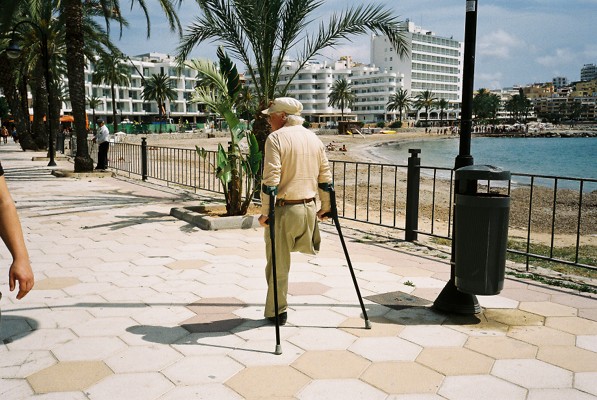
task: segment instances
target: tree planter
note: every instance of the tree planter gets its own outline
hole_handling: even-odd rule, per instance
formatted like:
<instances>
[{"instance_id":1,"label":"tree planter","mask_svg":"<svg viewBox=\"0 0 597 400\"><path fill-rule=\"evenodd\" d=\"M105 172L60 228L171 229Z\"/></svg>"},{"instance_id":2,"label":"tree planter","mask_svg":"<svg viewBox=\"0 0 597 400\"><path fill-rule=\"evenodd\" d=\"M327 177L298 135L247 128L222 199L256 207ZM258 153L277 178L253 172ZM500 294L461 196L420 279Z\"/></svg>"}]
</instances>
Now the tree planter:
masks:
<instances>
[{"instance_id":1,"label":"tree planter","mask_svg":"<svg viewBox=\"0 0 597 400\"><path fill-rule=\"evenodd\" d=\"M239 229L248 229L261 227L258 221L259 215L227 216L217 214L225 214L225 206L218 204L214 205L208 205L192 206L180 208L171 208L170 215L176 218L183 220L196 226L203 230Z\"/></svg>"}]
</instances>

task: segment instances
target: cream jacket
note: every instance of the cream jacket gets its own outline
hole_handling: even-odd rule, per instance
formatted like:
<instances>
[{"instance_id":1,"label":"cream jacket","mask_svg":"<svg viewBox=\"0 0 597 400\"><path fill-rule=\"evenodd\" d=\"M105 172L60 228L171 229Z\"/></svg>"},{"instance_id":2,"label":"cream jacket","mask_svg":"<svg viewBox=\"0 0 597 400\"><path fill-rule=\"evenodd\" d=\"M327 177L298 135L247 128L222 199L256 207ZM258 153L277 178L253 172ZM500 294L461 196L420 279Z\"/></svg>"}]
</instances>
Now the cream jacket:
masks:
<instances>
[{"instance_id":1,"label":"cream jacket","mask_svg":"<svg viewBox=\"0 0 597 400\"><path fill-rule=\"evenodd\" d=\"M291 125L288 121L285 126L271 133L266 140L265 147L264 169L262 183L267 186L278 186L277 199L297 200L312 198L319 196L320 205L319 209L326 211L331 209L329 192L325 192L318 188L318 183L332 183L332 177L324 146L320 139L311 131L300 125ZM268 215L270 199L268 194L261 192L262 208L261 215Z\"/></svg>"}]
</instances>

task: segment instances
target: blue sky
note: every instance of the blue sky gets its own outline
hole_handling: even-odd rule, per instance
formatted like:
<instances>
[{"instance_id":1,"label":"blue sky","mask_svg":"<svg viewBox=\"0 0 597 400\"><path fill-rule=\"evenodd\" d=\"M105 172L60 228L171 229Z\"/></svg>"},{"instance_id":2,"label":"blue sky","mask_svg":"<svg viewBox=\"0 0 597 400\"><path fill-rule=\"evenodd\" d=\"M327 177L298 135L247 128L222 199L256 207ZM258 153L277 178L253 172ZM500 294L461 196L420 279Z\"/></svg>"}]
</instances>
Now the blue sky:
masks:
<instances>
[{"instance_id":1,"label":"blue sky","mask_svg":"<svg viewBox=\"0 0 597 400\"><path fill-rule=\"evenodd\" d=\"M478 0L478 12L475 75L475 88L485 87L491 89L549 81L555 76L566 76L570 81L579 80L582 64L597 63L597 0ZM453 37L462 42L464 38L466 0L379 0L371 3L383 4L394 12L401 20L408 19L440 36ZM120 40L115 38L116 44L127 54L132 55L150 52L174 53L179 38L169 30L157 0L145 0L149 6L152 26L150 39L146 39L146 29L145 20L138 6L125 14L131 24ZM343 42L339 47L325 51L323 56L333 59L349 54L357 61L369 63L369 36L352 36L352 42ZM338 13L348 7L369 2L354 0L325 0L314 19L316 23L326 20L334 12ZM183 27L189 25L200 12L194 0L184 0L179 12ZM205 43L199 46L191 53L191 57L215 59L215 45ZM121 5L128 10L129 1L124 0Z\"/></svg>"}]
</instances>

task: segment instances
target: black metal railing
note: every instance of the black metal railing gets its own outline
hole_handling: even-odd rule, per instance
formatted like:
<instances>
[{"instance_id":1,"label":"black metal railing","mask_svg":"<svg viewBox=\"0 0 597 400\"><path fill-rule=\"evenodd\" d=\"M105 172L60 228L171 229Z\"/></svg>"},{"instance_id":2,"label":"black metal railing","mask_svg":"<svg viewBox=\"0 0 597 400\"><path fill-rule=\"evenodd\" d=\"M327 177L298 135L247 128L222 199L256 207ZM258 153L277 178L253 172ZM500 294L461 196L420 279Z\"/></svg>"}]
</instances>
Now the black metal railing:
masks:
<instances>
[{"instance_id":1,"label":"black metal railing","mask_svg":"<svg viewBox=\"0 0 597 400\"><path fill-rule=\"evenodd\" d=\"M416 240L419 234L448 240L452 239L454 170L447 168L420 166L419 149L411 149L408 165L402 165L330 160L336 192L339 217L349 220L402 230L406 241ZM511 196L509 253L524 257L528 269L530 259L550 261L591 270L597 270L595 259L583 253L592 246L591 237L597 232L590 232L585 221L597 218L597 180L557 176L512 173L512 179L506 185L487 181L477 181L477 192L497 192ZM216 176L216 152L208 151L205 158L199 156L195 150L154 146L149 146L143 138L142 144L112 143L109 154L110 168L145 180L150 179L188 189L223 193L222 187ZM561 247L570 247L572 253L565 256L558 254Z\"/></svg>"}]
</instances>

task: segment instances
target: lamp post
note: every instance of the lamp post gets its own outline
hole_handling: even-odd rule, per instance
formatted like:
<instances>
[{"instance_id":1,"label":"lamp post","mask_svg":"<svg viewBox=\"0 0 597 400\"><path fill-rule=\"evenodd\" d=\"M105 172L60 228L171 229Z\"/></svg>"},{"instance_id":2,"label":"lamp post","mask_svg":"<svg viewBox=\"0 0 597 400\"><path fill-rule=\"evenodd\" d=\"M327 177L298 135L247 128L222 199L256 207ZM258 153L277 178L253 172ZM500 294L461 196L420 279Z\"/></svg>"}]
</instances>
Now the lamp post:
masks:
<instances>
[{"instance_id":1,"label":"lamp post","mask_svg":"<svg viewBox=\"0 0 597 400\"><path fill-rule=\"evenodd\" d=\"M465 38L464 43L462 101L462 107L460 115L461 121L459 153L455 160L455 170L467 166L473 165L473 158L470 152L472 125L475 51L477 16L477 0L466 0ZM456 229L453 227L453 233L451 259L451 272L450 279L434 303L434 307L442 311L466 314L472 314L480 312L480 306L475 295L458 291L455 284L455 255ZM455 193L460 194L460 183L455 180Z\"/></svg>"},{"instance_id":2,"label":"lamp post","mask_svg":"<svg viewBox=\"0 0 597 400\"><path fill-rule=\"evenodd\" d=\"M49 152L49 161L48 166L57 166L55 162L53 129L52 122L51 113L53 109L53 100L51 86L52 85L51 74L49 63L48 38L46 34L40 26L33 22L28 20L23 20L15 25L12 30L12 37L6 50L8 57L15 59L18 58L21 53L21 49L15 38L15 35L18 27L24 24L28 24L34 27L40 34L40 43L42 55L42 59L48 95L48 108L46 118L48 130Z\"/></svg>"}]
</instances>

